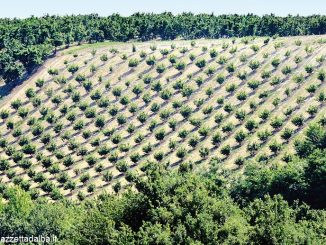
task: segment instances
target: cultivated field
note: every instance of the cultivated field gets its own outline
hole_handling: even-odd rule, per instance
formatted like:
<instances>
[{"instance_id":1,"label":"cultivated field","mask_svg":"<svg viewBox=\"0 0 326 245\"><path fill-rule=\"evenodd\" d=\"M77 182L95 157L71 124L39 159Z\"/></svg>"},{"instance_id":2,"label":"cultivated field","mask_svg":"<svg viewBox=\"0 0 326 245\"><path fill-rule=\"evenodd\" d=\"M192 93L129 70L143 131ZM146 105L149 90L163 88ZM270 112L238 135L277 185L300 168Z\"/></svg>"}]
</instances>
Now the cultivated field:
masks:
<instances>
[{"instance_id":1,"label":"cultivated field","mask_svg":"<svg viewBox=\"0 0 326 245\"><path fill-rule=\"evenodd\" d=\"M308 36L275 39L257 38L160 42L125 44L115 44L83 48L78 47L61 53L46 63L46 69L42 69L0 104L0 158L1 188L12 183L32 192L32 196L46 195L55 200L62 195L80 199L99 193L104 190L109 192L118 191L152 161L159 161L173 169L180 167L181 163L191 163L195 170L204 170L215 164L240 172L248 160L255 160L263 164L285 164L291 157L295 140L310 122L325 116L325 57L326 53L325 36Z\"/></svg>"}]
</instances>

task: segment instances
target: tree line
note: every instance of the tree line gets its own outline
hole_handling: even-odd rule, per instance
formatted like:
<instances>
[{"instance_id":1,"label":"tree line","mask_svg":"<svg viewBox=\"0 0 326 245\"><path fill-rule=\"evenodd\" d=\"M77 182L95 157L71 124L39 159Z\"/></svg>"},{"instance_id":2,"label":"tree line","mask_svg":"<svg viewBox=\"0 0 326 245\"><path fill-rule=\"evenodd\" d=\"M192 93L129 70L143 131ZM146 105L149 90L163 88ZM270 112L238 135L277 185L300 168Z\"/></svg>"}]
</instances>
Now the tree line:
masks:
<instances>
[{"instance_id":1,"label":"tree line","mask_svg":"<svg viewBox=\"0 0 326 245\"><path fill-rule=\"evenodd\" d=\"M29 72L43 62L49 55L54 53L58 47L70 45L74 43L79 44L83 42L101 42L107 40L126 42L132 40L146 41L155 39L172 40L178 38L187 39L256 36L270 36L315 35L326 33L326 16L316 15L306 17L298 16L279 17L274 15L257 16L252 14L244 15L222 15L185 13L177 15L168 12L160 14L139 13L126 17L116 14L106 17L101 17L95 14L90 15L54 16L32 17L24 19L0 19L0 75L7 83L20 79L25 72Z\"/></svg>"},{"instance_id":2,"label":"tree line","mask_svg":"<svg viewBox=\"0 0 326 245\"><path fill-rule=\"evenodd\" d=\"M136 190L127 190L120 195L101 194L97 199L87 199L78 204L72 201L62 200L55 203L49 203L43 199L32 200L29 193L13 187L2 194L10 201L0 204L0 237L41 235L46 236L56 235L59 240L58 244L325 244L326 200L326 167L326 137L325 118L318 123L311 124L307 130L304 138L295 143L296 154L292 155L288 164L271 169L265 165L249 164L245 167L244 174L238 177L222 169L217 159L208 173L201 174L192 172L192 163L183 162L177 171L170 171L163 163L151 162L142 167L146 177L133 176L131 181Z\"/></svg>"}]
</instances>

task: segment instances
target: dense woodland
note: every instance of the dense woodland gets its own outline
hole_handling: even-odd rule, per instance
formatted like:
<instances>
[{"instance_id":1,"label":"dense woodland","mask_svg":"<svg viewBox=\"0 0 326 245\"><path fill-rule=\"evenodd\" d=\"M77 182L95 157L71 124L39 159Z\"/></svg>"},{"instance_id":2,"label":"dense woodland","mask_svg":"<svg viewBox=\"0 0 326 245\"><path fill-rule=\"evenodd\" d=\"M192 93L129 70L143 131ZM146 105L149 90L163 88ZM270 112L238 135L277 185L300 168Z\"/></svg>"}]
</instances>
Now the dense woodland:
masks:
<instances>
[{"instance_id":1,"label":"dense woodland","mask_svg":"<svg viewBox=\"0 0 326 245\"><path fill-rule=\"evenodd\" d=\"M9 189L4 193L10 202L0 205L0 236L39 235L56 235L62 244L325 244L326 238L326 214L325 209L326 199L326 138L325 117L318 122L310 125L303 140L296 142L296 154L286 166L270 169L263 165L249 164L241 177L235 177L229 173L221 170L218 163L207 174L193 174L191 163L182 163L178 172L168 170L161 164L152 162L147 165L145 172L146 178L134 177L132 182L137 191L126 191L119 196L103 194L96 199L88 199L79 204L68 201L60 201L50 205L42 198L33 201L27 192L17 189Z\"/></svg>"},{"instance_id":2,"label":"dense woodland","mask_svg":"<svg viewBox=\"0 0 326 245\"><path fill-rule=\"evenodd\" d=\"M266 36L317 35L326 33L326 16L317 15L306 17L297 16L279 17L272 15L261 16L251 15L225 15L217 16L205 14L196 15L189 13L174 15L170 13L154 14L147 14L137 13L126 18L116 14L106 17L101 17L97 15L57 16L32 17L25 19L0 19L0 76L7 82L17 81L26 71L30 71L42 63L47 57L55 52L57 48L85 42L101 42L105 40L120 41L138 40L145 41L159 38L165 40L170 40L178 38L188 39L253 36Z\"/></svg>"}]
</instances>

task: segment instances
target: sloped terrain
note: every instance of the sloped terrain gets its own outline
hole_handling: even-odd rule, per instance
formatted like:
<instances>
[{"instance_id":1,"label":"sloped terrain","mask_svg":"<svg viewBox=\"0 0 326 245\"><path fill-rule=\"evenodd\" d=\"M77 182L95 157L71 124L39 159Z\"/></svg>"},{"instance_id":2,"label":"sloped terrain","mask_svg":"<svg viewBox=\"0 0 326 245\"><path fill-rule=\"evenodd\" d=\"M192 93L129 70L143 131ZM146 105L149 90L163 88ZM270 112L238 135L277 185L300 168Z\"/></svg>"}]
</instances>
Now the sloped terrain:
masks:
<instances>
[{"instance_id":1,"label":"sloped terrain","mask_svg":"<svg viewBox=\"0 0 326 245\"><path fill-rule=\"evenodd\" d=\"M184 41L126 44L94 49L77 49L64 53L53 60L47 70L43 70L26 82L23 87L1 105L0 116L0 166L2 185L16 184L31 192L33 196L46 195L55 200L62 195L75 198L93 195L102 191L118 191L132 179L134 174L141 174L142 169L152 161L159 161L173 168L179 167L181 163L192 162L194 169L206 169L215 163L239 172L246 161L255 160L264 164L284 164L290 159L294 141L310 122L325 116L325 36L307 36L301 37L266 39L260 38Z\"/></svg>"}]
</instances>

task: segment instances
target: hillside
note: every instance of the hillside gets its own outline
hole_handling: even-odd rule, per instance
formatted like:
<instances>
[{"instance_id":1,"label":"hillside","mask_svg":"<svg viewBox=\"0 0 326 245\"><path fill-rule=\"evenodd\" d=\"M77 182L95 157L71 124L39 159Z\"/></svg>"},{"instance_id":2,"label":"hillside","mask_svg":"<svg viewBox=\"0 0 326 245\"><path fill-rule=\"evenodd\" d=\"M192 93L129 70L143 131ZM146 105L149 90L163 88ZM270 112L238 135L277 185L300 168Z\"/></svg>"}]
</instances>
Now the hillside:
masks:
<instances>
[{"instance_id":1,"label":"hillside","mask_svg":"<svg viewBox=\"0 0 326 245\"><path fill-rule=\"evenodd\" d=\"M15 184L31 192L34 197L47 195L56 200L62 195L74 198L95 195L104 190L109 192L118 191L143 170L152 160L167 164L171 169L178 168L181 163L191 162L196 170L201 171L217 164L240 173L247 161L255 160L265 165L284 164L291 159L295 139L299 137L309 123L325 116L325 36L302 36L287 38L255 38L150 42L130 44L111 44L72 48L62 52L46 63L44 67L0 103L0 164L2 187Z\"/></svg>"}]
</instances>

